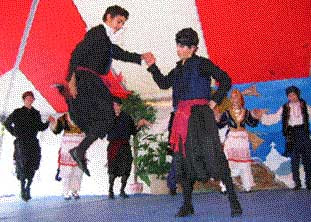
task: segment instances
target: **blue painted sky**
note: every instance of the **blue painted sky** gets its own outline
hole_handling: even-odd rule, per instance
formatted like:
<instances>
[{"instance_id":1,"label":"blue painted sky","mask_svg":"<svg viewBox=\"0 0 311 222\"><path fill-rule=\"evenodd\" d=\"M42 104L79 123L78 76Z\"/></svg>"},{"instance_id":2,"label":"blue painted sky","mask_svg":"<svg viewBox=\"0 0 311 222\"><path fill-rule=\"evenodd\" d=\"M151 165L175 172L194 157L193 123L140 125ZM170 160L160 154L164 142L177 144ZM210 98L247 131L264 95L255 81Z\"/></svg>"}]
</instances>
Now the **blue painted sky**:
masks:
<instances>
[{"instance_id":1,"label":"blue painted sky","mask_svg":"<svg viewBox=\"0 0 311 222\"><path fill-rule=\"evenodd\" d=\"M236 88L242 91L255 84L258 92L261 96L245 96L245 101L247 109L251 110L255 108L260 108L269 109L268 113L275 113L283 104L287 102L287 97L285 93L285 89L289 86L294 85L298 87L301 91L301 96L307 103L307 104L311 105L311 77L306 78L292 79L273 81L263 82L243 84L239 84L233 85L232 89ZM255 128L249 128L247 129L260 135L265 141L261 146L257 148L256 152L252 151L252 156L260 158L264 162L271 149L270 145L272 141L277 144L275 148L281 153L285 152L284 151L285 141L281 131L282 127L281 122L271 126L267 126L260 124Z\"/></svg>"}]
</instances>

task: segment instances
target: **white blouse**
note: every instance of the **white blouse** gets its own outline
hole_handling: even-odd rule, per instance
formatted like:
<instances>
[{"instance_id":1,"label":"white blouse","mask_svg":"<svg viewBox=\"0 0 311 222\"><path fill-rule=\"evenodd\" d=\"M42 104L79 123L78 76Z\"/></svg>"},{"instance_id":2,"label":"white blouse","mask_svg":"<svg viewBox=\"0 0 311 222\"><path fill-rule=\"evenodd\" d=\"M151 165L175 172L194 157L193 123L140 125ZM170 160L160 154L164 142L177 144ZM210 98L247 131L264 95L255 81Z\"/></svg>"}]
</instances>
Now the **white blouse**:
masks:
<instances>
[{"instance_id":1,"label":"white blouse","mask_svg":"<svg viewBox=\"0 0 311 222\"><path fill-rule=\"evenodd\" d=\"M303 124L303 118L300 102L295 102L297 103L289 103L290 109L289 123L288 123L290 126L301 125ZM277 123L282 119L283 107L282 105L276 113L272 114L264 114L261 119L262 124L267 125L272 125ZM307 106L307 110L309 115L309 121L311 118L311 108L308 104Z\"/></svg>"}]
</instances>

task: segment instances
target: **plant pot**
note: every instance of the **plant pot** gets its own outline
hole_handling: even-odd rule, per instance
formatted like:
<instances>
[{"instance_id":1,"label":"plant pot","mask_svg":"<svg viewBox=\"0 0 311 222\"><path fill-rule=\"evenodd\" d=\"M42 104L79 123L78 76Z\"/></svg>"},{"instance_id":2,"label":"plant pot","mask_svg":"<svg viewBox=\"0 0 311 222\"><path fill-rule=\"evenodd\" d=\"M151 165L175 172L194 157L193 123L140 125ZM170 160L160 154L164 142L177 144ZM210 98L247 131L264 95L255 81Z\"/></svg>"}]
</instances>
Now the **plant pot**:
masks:
<instances>
[{"instance_id":1,"label":"plant pot","mask_svg":"<svg viewBox=\"0 0 311 222\"><path fill-rule=\"evenodd\" d=\"M150 186L150 190L152 194L168 194L169 192L169 188L167 186L167 181L164 179L158 179L156 175L150 175L150 179L151 183Z\"/></svg>"},{"instance_id":2,"label":"plant pot","mask_svg":"<svg viewBox=\"0 0 311 222\"><path fill-rule=\"evenodd\" d=\"M140 183L137 182L130 184L130 187L131 193L135 194L140 193L144 192L143 191L143 183Z\"/></svg>"}]
</instances>

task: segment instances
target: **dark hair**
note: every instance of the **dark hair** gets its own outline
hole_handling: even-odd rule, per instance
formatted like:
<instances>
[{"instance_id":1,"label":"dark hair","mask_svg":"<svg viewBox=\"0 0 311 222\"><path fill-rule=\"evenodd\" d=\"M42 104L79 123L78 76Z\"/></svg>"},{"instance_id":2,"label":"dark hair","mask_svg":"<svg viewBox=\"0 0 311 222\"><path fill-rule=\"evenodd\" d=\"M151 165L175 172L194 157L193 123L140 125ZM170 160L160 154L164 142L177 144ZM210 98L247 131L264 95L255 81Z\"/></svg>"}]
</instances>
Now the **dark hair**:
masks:
<instances>
[{"instance_id":1,"label":"dark hair","mask_svg":"<svg viewBox=\"0 0 311 222\"><path fill-rule=\"evenodd\" d=\"M290 93L295 93L299 99L300 97L300 89L297 87L293 85L286 88L286 93L287 97Z\"/></svg>"},{"instance_id":2,"label":"dark hair","mask_svg":"<svg viewBox=\"0 0 311 222\"><path fill-rule=\"evenodd\" d=\"M179 44L184 45L189 47L193 46L197 46L199 42L198 33L191 28L185 28L176 33L176 37L175 39L177 44Z\"/></svg>"},{"instance_id":3,"label":"dark hair","mask_svg":"<svg viewBox=\"0 0 311 222\"><path fill-rule=\"evenodd\" d=\"M117 16L124 16L126 19L127 20L129 16L129 12L125 9L117 5L113 5L115 6L111 6L107 8L104 15L103 16L103 21L105 22L107 19L107 15L110 14L112 18L116 17Z\"/></svg>"},{"instance_id":4,"label":"dark hair","mask_svg":"<svg viewBox=\"0 0 311 222\"><path fill-rule=\"evenodd\" d=\"M23 93L22 98L24 101L27 96L32 96L34 99L34 95L32 91L27 91Z\"/></svg>"}]
</instances>

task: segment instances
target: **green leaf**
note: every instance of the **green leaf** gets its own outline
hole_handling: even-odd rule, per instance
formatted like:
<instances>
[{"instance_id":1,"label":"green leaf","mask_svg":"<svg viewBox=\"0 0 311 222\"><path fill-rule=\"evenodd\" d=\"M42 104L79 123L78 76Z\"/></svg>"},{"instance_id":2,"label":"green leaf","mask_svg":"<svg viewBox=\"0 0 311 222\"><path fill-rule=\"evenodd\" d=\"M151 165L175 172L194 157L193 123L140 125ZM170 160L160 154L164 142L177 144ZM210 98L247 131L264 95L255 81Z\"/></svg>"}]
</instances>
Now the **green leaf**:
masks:
<instances>
[{"instance_id":1,"label":"green leaf","mask_svg":"<svg viewBox=\"0 0 311 222\"><path fill-rule=\"evenodd\" d=\"M144 173L145 174L139 174L138 177L146 184L148 184L146 185L150 187L151 182L149 178L148 174Z\"/></svg>"}]
</instances>

